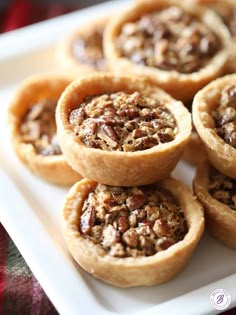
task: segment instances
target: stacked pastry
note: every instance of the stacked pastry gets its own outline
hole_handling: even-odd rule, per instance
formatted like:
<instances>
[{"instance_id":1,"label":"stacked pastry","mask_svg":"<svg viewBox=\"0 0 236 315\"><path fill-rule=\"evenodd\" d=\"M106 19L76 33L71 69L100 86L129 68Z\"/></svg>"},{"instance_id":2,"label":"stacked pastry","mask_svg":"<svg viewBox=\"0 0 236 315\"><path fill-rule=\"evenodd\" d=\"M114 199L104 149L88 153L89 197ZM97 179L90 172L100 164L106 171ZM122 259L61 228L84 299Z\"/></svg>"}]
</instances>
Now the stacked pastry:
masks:
<instances>
[{"instance_id":1,"label":"stacked pastry","mask_svg":"<svg viewBox=\"0 0 236 315\"><path fill-rule=\"evenodd\" d=\"M226 226L222 228L220 221L223 214L211 215L212 207L207 205L210 190L214 196L222 196L221 182L233 191L227 192L226 207L232 206L234 202L234 183L226 177L218 182L218 176L232 176L233 162L222 163L224 154L231 158L234 149L220 151L218 146L213 148L213 142L225 133L234 143L234 120L225 120L225 116L234 117L233 106L225 108L227 97L235 99L234 87L230 86L228 90L219 95L218 85L222 81L213 81L226 72L226 66L229 62L231 35L224 23L214 12L190 2L183 4L176 0L142 1L135 2L131 7L110 19L105 18L78 29L59 45L57 56L66 71L79 77L75 80L62 77L48 76L32 78L23 83L10 106L9 117L14 147L19 157L34 173L51 182L59 184L74 184L68 194L63 207L63 222L65 239L72 256L85 270L101 280L120 287L158 284L169 280L182 270L190 258L203 232L204 226L203 207L184 184L169 176L188 146L192 131L191 116L186 106L194 99L193 114L196 131L194 144L189 151L191 162L199 153L199 146L205 156L205 149L215 169L212 174L207 171L202 184L201 169L196 177L194 190L206 208L207 218L213 230L221 228L224 240L233 239L230 246L235 246L235 235L232 229L236 211L231 210ZM216 135L209 146L205 135L206 122L210 124ZM217 90L205 87L209 83L217 86ZM198 134L207 148L202 149ZM206 103L202 102L201 95L206 96ZM217 169L226 175L216 175ZM211 98L218 101L207 102ZM214 130L214 118L217 122ZM217 158L213 157L215 149Z\"/></svg>"},{"instance_id":2,"label":"stacked pastry","mask_svg":"<svg viewBox=\"0 0 236 315\"><path fill-rule=\"evenodd\" d=\"M197 131L205 147L209 161L204 161L199 165L194 182L194 190L199 199L205 207L206 212L207 226L214 237L230 247L236 249L236 232L235 228L236 222L236 172L235 168L236 158L236 75L232 74L213 81L203 89L197 93L194 99L193 106L193 120Z\"/></svg>"},{"instance_id":3,"label":"stacked pastry","mask_svg":"<svg viewBox=\"0 0 236 315\"><path fill-rule=\"evenodd\" d=\"M153 285L169 280L183 268L189 259L203 232L204 222L202 207L195 199L190 189L180 182L168 176L179 160L191 134L191 116L181 102L176 100L156 86L134 76L119 76L112 74L94 74L79 79L70 84L60 98L56 111L56 119L59 143L68 163L85 178L74 185L67 196L63 211L64 232L68 247L75 260L86 270L94 276L114 285L125 287L143 285Z\"/></svg>"}]
</instances>

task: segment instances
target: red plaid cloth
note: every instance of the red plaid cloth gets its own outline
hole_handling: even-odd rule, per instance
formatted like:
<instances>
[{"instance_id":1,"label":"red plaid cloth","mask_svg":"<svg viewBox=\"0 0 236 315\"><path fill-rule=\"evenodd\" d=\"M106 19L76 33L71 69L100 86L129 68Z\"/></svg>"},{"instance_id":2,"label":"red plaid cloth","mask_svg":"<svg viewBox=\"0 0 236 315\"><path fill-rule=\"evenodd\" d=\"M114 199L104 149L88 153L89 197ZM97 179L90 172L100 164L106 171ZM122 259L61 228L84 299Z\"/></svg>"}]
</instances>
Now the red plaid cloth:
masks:
<instances>
[{"instance_id":1,"label":"red plaid cloth","mask_svg":"<svg viewBox=\"0 0 236 315\"><path fill-rule=\"evenodd\" d=\"M56 315L58 314L54 307L51 303L38 282L28 267L20 253L7 233L0 223L0 315Z\"/></svg>"}]
</instances>

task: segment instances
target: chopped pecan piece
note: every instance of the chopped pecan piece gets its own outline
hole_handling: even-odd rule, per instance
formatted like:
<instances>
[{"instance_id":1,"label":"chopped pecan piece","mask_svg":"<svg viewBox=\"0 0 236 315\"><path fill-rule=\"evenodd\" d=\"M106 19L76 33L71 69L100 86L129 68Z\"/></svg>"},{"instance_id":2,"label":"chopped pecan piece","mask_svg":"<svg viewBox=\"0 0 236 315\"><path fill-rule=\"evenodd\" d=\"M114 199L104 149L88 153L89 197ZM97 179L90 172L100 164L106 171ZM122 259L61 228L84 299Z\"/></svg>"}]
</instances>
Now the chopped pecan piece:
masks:
<instances>
[{"instance_id":1,"label":"chopped pecan piece","mask_svg":"<svg viewBox=\"0 0 236 315\"><path fill-rule=\"evenodd\" d=\"M106 247L110 247L116 244L120 241L120 237L119 233L113 226L109 224L108 226L104 227L103 232L103 246Z\"/></svg>"},{"instance_id":2,"label":"chopped pecan piece","mask_svg":"<svg viewBox=\"0 0 236 315\"><path fill-rule=\"evenodd\" d=\"M90 233L90 234L95 241L97 243L101 242L102 238L102 233L103 229L101 225L96 225L92 227Z\"/></svg>"},{"instance_id":3,"label":"chopped pecan piece","mask_svg":"<svg viewBox=\"0 0 236 315\"><path fill-rule=\"evenodd\" d=\"M229 177L221 173L217 170L215 168L211 167L209 182L208 186L209 192L212 196L214 198L223 203L231 208L231 209L236 210L236 180Z\"/></svg>"},{"instance_id":4,"label":"chopped pecan piece","mask_svg":"<svg viewBox=\"0 0 236 315\"><path fill-rule=\"evenodd\" d=\"M156 250L155 252L155 246L153 241L149 238L142 235L140 236L139 237L139 244L140 248L144 251L146 256L149 256L155 254Z\"/></svg>"},{"instance_id":5,"label":"chopped pecan piece","mask_svg":"<svg viewBox=\"0 0 236 315\"><path fill-rule=\"evenodd\" d=\"M223 89L221 93L221 97L218 105L216 109L211 112L212 116L215 122L215 129L218 135L228 144L235 148L236 148L236 84L230 84Z\"/></svg>"},{"instance_id":6,"label":"chopped pecan piece","mask_svg":"<svg viewBox=\"0 0 236 315\"><path fill-rule=\"evenodd\" d=\"M133 228L130 229L123 234L122 239L126 244L127 245L131 248L137 248L138 244L138 239L139 241L138 234L135 229L131 229Z\"/></svg>"},{"instance_id":7,"label":"chopped pecan piece","mask_svg":"<svg viewBox=\"0 0 236 315\"><path fill-rule=\"evenodd\" d=\"M170 233L170 229L167 222L165 220L161 219L157 219L154 224L153 229L157 236L159 237L168 236Z\"/></svg>"},{"instance_id":8,"label":"chopped pecan piece","mask_svg":"<svg viewBox=\"0 0 236 315\"><path fill-rule=\"evenodd\" d=\"M158 241L156 243L156 250L161 251L161 250L165 250L171 246L175 243L174 239L165 237L158 239Z\"/></svg>"},{"instance_id":9,"label":"chopped pecan piece","mask_svg":"<svg viewBox=\"0 0 236 315\"><path fill-rule=\"evenodd\" d=\"M85 234L89 234L89 233L94 225L95 221L95 211L93 207L89 207L89 208L85 210L81 216L80 224L80 228L81 232Z\"/></svg>"},{"instance_id":10,"label":"chopped pecan piece","mask_svg":"<svg viewBox=\"0 0 236 315\"><path fill-rule=\"evenodd\" d=\"M122 233L123 233L129 229L129 222L128 218L124 216L120 216L117 221L118 225L118 230Z\"/></svg>"},{"instance_id":11,"label":"chopped pecan piece","mask_svg":"<svg viewBox=\"0 0 236 315\"><path fill-rule=\"evenodd\" d=\"M97 27L99 28L95 28L89 29L89 31L81 35L75 39L72 45L72 52L75 58L81 63L89 66L95 69L100 71L104 71L106 68L106 64L104 55L102 41L103 43L103 35L104 27Z\"/></svg>"},{"instance_id":12,"label":"chopped pecan piece","mask_svg":"<svg viewBox=\"0 0 236 315\"><path fill-rule=\"evenodd\" d=\"M55 115L55 110L57 102L53 100L45 100L43 99L34 104L33 103L24 117L20 126L23 141L30 144L34 147L35 151L43 156L60 155L62 153L57 140L56 130Z\"/></svg>"},{"instance_id":13,"label":"chopped pecan piece","mask_svg":"<svg viewBox=\"0 0 236 315\"><path fill-rule=\"evenodd\" d=\"M118 244L113 245L110 250L109 253L111 256L118 257L125 257L126 253L125 254L125 250L122 244L120 243L116 243Z\"/></svg>"},{"instance_id":14,"label":"chopped pecan piece","mask_svg":"<svg viewBox=\"0 0 236 315\"><path fill-rule=\"evenodd\" d=\"M144 194L142 193L138 193L136 194L135 194L128 198L126 202L128 207L130 210L134 210L142 207L144 204L146 200L146 198Z\"/></svg>"}]
</instances>

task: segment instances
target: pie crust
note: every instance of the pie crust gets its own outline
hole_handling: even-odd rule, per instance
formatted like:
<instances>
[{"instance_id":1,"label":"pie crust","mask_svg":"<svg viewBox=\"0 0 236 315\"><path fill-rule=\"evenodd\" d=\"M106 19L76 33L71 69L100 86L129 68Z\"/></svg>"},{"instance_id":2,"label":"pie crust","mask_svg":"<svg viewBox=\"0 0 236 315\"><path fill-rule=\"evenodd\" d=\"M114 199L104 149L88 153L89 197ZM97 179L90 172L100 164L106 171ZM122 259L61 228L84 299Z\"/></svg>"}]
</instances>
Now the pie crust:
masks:
<instances>
[{"instance_id":1,"label":"pie crust","mask_svg":"<svg viewBox=\"0 0 236 315\"><path fill-rule=\"evenodd\" d=\"M13 147L18 157L33 173L47 181L55 184L70 185L83 178L69 166L62 154L56 155L44 156L36 152L32 144L25 142L22 138L22 134L20 128L22 121L31 105L34 104L43 99L48 99L58 100L62 92L71 81L69 77L63 76L54 76L35 76L25 80L18 89L11 104L10 105L8 113L8 119Z\"/></svg>"},{"instance_id":2,"label":"pie crust","mask_svg":"<svg viewBox=\"0 0 236 315\"><path fill-rule=\"evenodd\" d=\"M88 61L84 62L78 57L77 59L73 53L73 45L77 39L82 38L89 45L89 41L95 36L100 36L96 33L100 34L105 27L108 21L109 17L105 17L90 21L87 25L82 25L76 29L69 35L62 40L58 45L56 49L56 58L59 64L66 70L73 74L77 77L83 75L89 74L95 71L108 71L106 64L105 57L104 58L104 68L102 65L100 69L95 66L97 65L90 65Z\"/></svg>"},{"instance_id":3,"label":"pie crust","mask_svg":"<svg viewBox=\"0 0 236 315\"><path fill-rule=\"evenodd\" d=\"M196 165L201 161L204 159L206 159L206 155L207 157L205 150L200 138L195 130L192 130L190 140L185 149L182 158L186 161L191 164Z\"/></svg>"},{"instance_id":4,"label":"pie crust","mask_svg":"<svg viewBox=\"0 0 236 315\"><path fill-rule=\"evenodd\" d=\"M101 248L93 242L83 237L79 230L79 223L83 203L89 193L95 189L97 183L88 179L84 179L74 185L69 192L65 201L62 218L64 236L68 247L71 254L78 264L94 277L102 280L110 284L121 287L144 286L159 284L169 280L182 270L189 260L204 230L204 218L202 206L197 202L189 188L184 185L180 182L171 178L161 181L161 186L170 191L178 200L184 212L188 227L188 231L183 240L171 246L167 249L154 254L153 256L131 257L120 258L109 255Z\"/></svg>"},{"instance_id":5,"label":"pie crust","mask_svg":"<svg viewBox=\"0 0 236 315\"><path fill-rule=\"evenodd\" d=\"M213 81L196 94L193 103L192 112L193 122L198 133L205 147L208 157L210 161L215 167L217 169L229 177L236 178L236 169L235 165L236 157L236 152L235 148L225 142L217 133L215 129L215 123L213 118L211 114L212 110L218 106L218 102L221 96L221 92L227 84L236 83L236 74L231 74Z\"/></svg>"},{"instance_id":6,"label":"pie crust","mask_svg":"<svg viewBox=\"0 0 236 315\"><path fill-rule=\"evenodd\" d=\"M59 101L56 112L56 118L59 141L62 151L66 157L68 163L84 177L109 185L120 186L132 186L149 184L166 177L173 169L179 160L188 141L191 133L191 118L190 114L180 101L177 101L160 89L155 86L148 84L141 79L133 76L115 76L112 74L94 74L89 76L83 77L72 83L65 91ZM173 141L156 145L152 148L141 151L130 152L118 151L105 151L93 148L87 146L75 136L72 124L69 123L69 113L74 109L78 107L85 97L108 93L121 92L132 93L137 91L144 95L165 102L165 106L174 117L178 131Z\"/></svg>"},{"instance_id":7,"label":"pie crust","mask_svg":"<svg viewBox=\"0 0 236 315\"><path fill-rule=\"evenodd\" d=\"M210 169L211 165L206 159L198 166L197 172L193 183L194 191L200 201L205 209L206 227L213 236L216 239L223 243L227 246L231 248L236 249L236 228L235 230L236 222L236 211L230 208L230 207L214 198L208 191L209 177Z\"/></svg>"},{"instance_id":8,"label":"pie crust","mask_svg":"<svg viewBox=\"0 0 236 315\"><path fill-rule=\"evenodd\" d=\"M116 19L110 20L106 28L104 36L104 47L105 55L110 67L117 74L129 72L131 74L141 75L149 81L153 82L165 90L174 97L183 101L188 101L192 99L196 92L208 83L223 73L224 67L228 57L228 50L230 35L227 29L222 22L214 12L209 10L205 10L204 7L194 6L192 2L185 3L175 0L163 0L157 1L148 0L137 2L117 17ZM149 67L131 62L129 59L122 57L116 46L116 42L122 27L125 23L135 21L145 13L152 12L174 5L182 8L186 11L198 16L208 27L212 31L217 35L221 42L222 47L209 61L207 65L198 71L191 73L181 73L174 70L168 71L153 67Z\"/></svg>"}]
</instances>

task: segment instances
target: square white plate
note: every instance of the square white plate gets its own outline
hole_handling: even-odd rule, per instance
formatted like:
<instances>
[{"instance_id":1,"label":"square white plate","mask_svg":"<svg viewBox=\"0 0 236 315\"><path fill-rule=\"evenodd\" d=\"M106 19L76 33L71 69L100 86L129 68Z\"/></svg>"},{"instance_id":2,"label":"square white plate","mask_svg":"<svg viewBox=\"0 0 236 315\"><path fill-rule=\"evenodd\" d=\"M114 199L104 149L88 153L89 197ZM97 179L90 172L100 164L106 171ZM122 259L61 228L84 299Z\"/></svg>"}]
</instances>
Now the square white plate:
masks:
<instances>
[{"instance_id":1,"label":"square white plate","mask_svg":"<svg viewBox=\"0 0 236 315\"><path fill-rule=\"evenodd\" d=\"M181 274L168 283L157 286L144 288L120 289L105 284L93 278L78 267L74 262L68 252L61 233L60 214L63 201L69 188L62 188L48 184L33 175L19 162L14 153L10 141L6 115L8 106L16 88L23 79L32 74L58 71L58 66L55 61L54 51L57 40L69 33L78 25L111 12L117 12L128 5L131 1L122 0L109 2L57 18L0 36L0 162L1 166L0 175L0 220L11 236L29 265L60 314L66 315L87 314L171 314L216 314L209 301L210 293L215 289L222 288L229 290L232 300L230 307L236 306L236 252L225 247L218 243L205 233L190 262ZM175 176L191 186L194 169L181 161L174 172Z\"/></svg>"}]
</instances>

